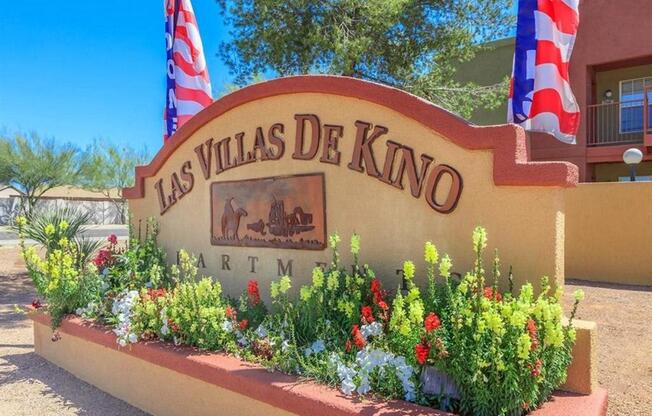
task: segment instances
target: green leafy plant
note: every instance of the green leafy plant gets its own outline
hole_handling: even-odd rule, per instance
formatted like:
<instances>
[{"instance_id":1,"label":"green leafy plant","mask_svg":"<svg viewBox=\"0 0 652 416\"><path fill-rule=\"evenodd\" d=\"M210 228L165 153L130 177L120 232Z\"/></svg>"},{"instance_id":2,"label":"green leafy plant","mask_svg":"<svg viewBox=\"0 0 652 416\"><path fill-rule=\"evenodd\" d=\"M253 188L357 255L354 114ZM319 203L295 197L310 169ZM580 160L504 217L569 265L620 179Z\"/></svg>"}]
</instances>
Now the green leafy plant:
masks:
<instances>
[{"instance_id":1,"label":"green leafy plant","mask_svg":"<svg viewBox=\"0 0 652 416\"><path fill-rule=\"evenodd\" d=\"M13 227L23 239L31 239L41 244L45 249L47 253L61 248L60 241L76 244L76 264L82 269L89 259L101 246L103 242L87 239L82 234L86 231L93 215L89 212L82 212L71 207L57 207L53 209L33 209L27 217L18 217Z\"/></svg>"},{"instance_id":2,"label":"green leafy plant","mask_svg":"<svg viewBox=\"0 0 652 416\"><path fill-rule=\"evenodd\" d=\"M183 281L175 289L166 314L170 320L170 325L174 327L174 336L181 342L204 349L219 350L224 350L229 342L232 342L232 336L222 328L226 317L225 310L226 306L223 300L221 285L213 282L210 278L206 277L198 281Z\"/></svg>"},{"instance_id":3,"label":"green leafy plant","mask_svg":"<svg viewBox=\"0 0 652 416\"><path fill-rule=\"evenodd\" d=\"M450 262L440 263L441 282L429 275L429 300L426 306L429 313L419 331L420 340L415 346L415 353L420 364L433 365L451 377L458 387L460 396L456 410L465 415L519 415L537 407L558 387L565 381L567 367L571 359L571 350L575 340L575 331L571 325L581 294L577 298L568 326L562 324L561 287L553 292L546 277L542 278L540 294L535 296L532 284L525 284L518 294L500 293L498 289L499 262L496 254L492 266L492 284L487 286L483 260L483 254L487 244L486 231L478 226L473 235L473 246L476 256L474 268L457 285L450 280ZM428 255L429 246L425 246L429 273L433 273L438 257Z\"/></svg>"},{"instance_id":4,"label":"green leafy plant","mask_svg":"<svg viewBox=\"0 0 652 416\"><path fill-rule=\"evenodd\" d=\"M351 239L351 250L354 259L353 272L348 271L341 263L338 248L340 241L339 235L335 234L329 238L329 245L332 251L332 262L324 269L317 267L313 269L311 284L300 288L299 297L296 301L296 318L295 323L297 340L302 344L308 344L320 339L342 347L349 337L352 325L358 323L365 290L369 285L374 276L373 271L367 266L360 267L358 260L358 256L360 248L360 237L354 234Z\"/></svg>"},{"instance_id":5,"label":"green leafy plant","mask_svg":"<svg viewBox=\"0 0 652 416\"><path fill-rule=\"evenodd\" d=\"M76 247L68 242L60 241L59 247L46 254L45 259L41 259L35 247L26 248L23 252L28 271L39 295L45 299L47 311L51 316L51 325L55 329L60 325L61 321L66 314L74 313L78 308L83 308L91 303L100 301L102 281L94 267L79 268L77 264L78 253Z\"/></svg>"},{"instance_id":6,"label":"green leafy plant","mask_svg":"<svg viewBox=\"0 0 652 416\"><path fill-rule=\"evenodd\" d=\"M173 281L173 276L166 272L165 252L157 245L157 238L159 230L157 223L150 219L147 224L147 229L142 241L130 232L129 245L122 251L118 250L115 244L111 244L105 250L100 252L104 259L97 259L96 263L103 273L105 268L111 293L118 293L126 289L139 290L144 287L155 288L164 287L171 288Z\"/></svg>"},{"instance_id":7,"label":"green leafy plant","mask_svg":"<svg viewBox=\"0 0 652 416\"><path fill-rule=\"evenodd\" d=\"M100 251L102 262L94 261L111 284L106 293L99 288L102 282L93 265L79 269L74 261L76 246L63 240L44 261L39 258L34 248L26 250L26 259L38 290L46 297L58 324L63 315L85 305L95 305L101 295L106 312L94 315L112 325L120 346L155 338L214 351L224 351L272 368L338 386L345 393L373 394L390 399L400 398L467 415L520 415L540 405L564 382L576 334L572 324L582 293L578 292L568 324L562 323L561 288L553 289L544 277L537 295L529 282L513 294L511 270L508 276L509 290L501 294L500 263L496 252L491 262L486 262L487 231L479 227L473 233L474 265L462 278L454 278L452 260L428 241L424 249L426 288L416 286L417 269L412 261L403 262L404 287L398 287L394 296L384 289L369 266L359 264L360 236L351 236L352 269L345 268L340 260L338 235L329 237L333 260L324 268L314 268L310 284L300 287L294 296L292 279L286 275L270 283L270 308L263 303L257 281L252 280L238 299L225 298L220 284L208 277L198 278L197 259L182 249L179 253L179 264L165 269L163 252L156 244L157 227L151 222L143 242L134 238L126 251L118 251L110 238L108 252ZM456 393L422 394L420 376L426 367L433 367L454 382Z\"/></svg>"},{"instance_id":8,"label":"green leafy plant","mask_svg":"<svg viewBox=\"0 0 652 416\"><path fill-rule=\"evenodd\" d=\"M134 307L132 313L131 328L133 332L139 335L141 339L149 340L157 338L164 340L169 340L173 339L173 328L171 328L171 322L167 316L167 312L172 300L172 295L164 288L159 289L141 289L138 301Z\"/></svg>"}]
</instances>

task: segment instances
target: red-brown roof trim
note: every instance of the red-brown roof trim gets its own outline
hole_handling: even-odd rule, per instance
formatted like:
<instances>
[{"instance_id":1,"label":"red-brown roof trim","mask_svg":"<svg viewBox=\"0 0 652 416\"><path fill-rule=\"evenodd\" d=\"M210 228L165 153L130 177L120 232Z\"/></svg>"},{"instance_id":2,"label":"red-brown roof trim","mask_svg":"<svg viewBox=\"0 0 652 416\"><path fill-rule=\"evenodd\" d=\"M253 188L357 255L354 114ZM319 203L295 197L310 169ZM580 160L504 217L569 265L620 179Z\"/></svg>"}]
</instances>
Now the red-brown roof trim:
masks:
<instances>
[{"instance_id":1,"label":"red-brown roof trim","mask_svg":"<svg viewBox=\"0 0 652 416\"><path fill-rule=\"evenodd\" d=\"M144 179L155 175L171 155L199 128L228 111L244 104L261 99L280 95L302 93L321 93L355 98L381 105L404 115L435 131L463 148L474 150L494 150L494 183L498 185L571 187L577 184L579 175L577 166L567 162L529 162L525 132L518 126L511 124L481 127L474 125L434 104L399 89L355 78L325 75L307 75L277 79L248 86L223 97L213 103L192 118L172 135L148 165L135 167L135 187L123 189L124 199L135 199L144 197Z\"/></svg>"}]
</instances>

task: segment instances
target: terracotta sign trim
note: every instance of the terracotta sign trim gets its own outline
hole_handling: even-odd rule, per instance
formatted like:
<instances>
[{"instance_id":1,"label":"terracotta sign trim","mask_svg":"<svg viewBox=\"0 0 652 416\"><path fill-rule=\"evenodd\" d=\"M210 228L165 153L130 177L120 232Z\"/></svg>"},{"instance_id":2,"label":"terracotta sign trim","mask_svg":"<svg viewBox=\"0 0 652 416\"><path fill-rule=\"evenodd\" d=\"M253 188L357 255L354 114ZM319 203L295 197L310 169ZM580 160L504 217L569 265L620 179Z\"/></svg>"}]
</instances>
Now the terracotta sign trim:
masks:
<instances>
[{"instance_id":1,"label":"terracotta sign trim","mask_svg":"<svg viewBox=\"0 0 652 416\"><path fill-rule=\"evenodd\" d=\"M123 197L127 199L144 198L144 179L155 175L171 155L195 132L204 125L228 111L246 103L274 96L301 93L319 93L356 98L386 107L414 120L431 129L460 147L472 150L493 150L493 180L496 185L573 187L577 184L579 175L577 166L567 162L529 162L526 137L523 128L510 124L481 127L470 124L463 119L427 101L401 90L376 83L348 77L324 75L307 75L277 79L245 87L219 99L192 118L167 140L149 165L135 167L135 186L123 189Z\"/></svg>"}]
</instances>

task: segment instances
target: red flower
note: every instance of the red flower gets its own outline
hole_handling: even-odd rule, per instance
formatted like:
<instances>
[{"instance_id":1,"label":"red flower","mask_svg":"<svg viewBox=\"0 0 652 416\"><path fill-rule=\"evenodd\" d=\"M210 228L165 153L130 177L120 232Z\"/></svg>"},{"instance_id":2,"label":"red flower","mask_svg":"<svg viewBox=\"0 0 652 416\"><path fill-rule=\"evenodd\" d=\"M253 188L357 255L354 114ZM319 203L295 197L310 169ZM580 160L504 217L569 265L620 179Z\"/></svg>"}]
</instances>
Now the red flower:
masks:
<instances>
[{"instance_id":1,"label":"red flower","mask_svg":"<svg viewBox=\"0 0 652 416\"><path fill-rule=\"evenodd\" d=\"M248 320L244 319L239 322L239 326L241 330L245 330L248 326Z\"/></svg>"},{"instance_id":2,"label":"red flower","mask_svg":"<svg viewBox=\"0 0 652 416\"><path fill-rule=\"evenodd\" d=\"M111 258L111 252L107 249L103 249L99 250L93 261L96 267L101 268L105 266L110 262Z\"/></svg>"},{"instance_id":3,"label":"red flower","mask_svg":"<svg viewBox=\"0 0 652 416\"><path fill-rule=\"evenodd\" d=\"M167 294L167 292L165 288L155 289L151 289L151 288L147 290L147 293L150 298L154 300Z\"/></svg>"},{"instance_id":4,"label":"red flower","mask_svg":"<svg viewBox=\"0 0 652 416\"><path fill-rule=\"evenodd\" d=\"M39 299L34 299L31 304L33 308L38 309L42 307L42 305Z\"/></svg>"},{"instance_id":5,"label":"red flower","mask_svg":"<svg viewBox=\"0 0 652 416\"><path fill-rule=\"evenodd\" d=\"M168 325L172 331L173 332L179 332L179 328L173 320L169 319L168 320Z\"/></svg>"},{"instance_id":6,"label":"red flower","mask_svg":"<svg viewBox=\"0 0 652 416\"><path fill-rule=\"evenodd\" d=\"M427 333L437 329L441 326L441 323L439 318L435 313L432 312L425 318L424 325Z\"/></svg>"},{"instance_id":7,"label":"red flower","mask_svg":"<svg viewBox=\"0 0 652 416\"><path fill-rule=\"evenodd\" d=\"M502 299L502 295L496 289L495 295L492 287L485 287L484 290L484 295L487 299L492 300L495 298L496 301L501 301Z\"/></svg>"},{"instance_id":8,"label":"red flower","mask_svg":"<svg viewBox=\"0 0 652 416\"><path fill-rule=\"evenodd\" d=\"M373 294L373 302L384 310L388 307L384 301L385 292L382 290L380 282L377 278L371 280L370 290ZM384 308L380 305L382 304L385 306Z\"/></svg>"},{"instance_id":9,"label":"red flower","mask_svg":"<svg viewBox=\"0 0 652 416\"><path fill-rule=\"evenodd\" d=\"M233 308L229 305L228 305L225 310L225 314L227 318L232 319L234 319L236 315L236 313Z\"/></svg>"},{"instance_id":10,"label":"red flower","mask_svg":"<svg viewBox=\"0 0 652 416\"><path fill-rule=\"evenodd\" d=\"M378 302L378 307L385 311L389 309L389 308L386 302L382 301Z\"/></svg>"},{"instance_id":11,"label":"red flower","mask_svg":"<svg viewBox=\"0 0 652 416\"><path fill-rule=\"evenodd\" d=\"M528 368L532 371L531 372L532 377L536 378L540 376L541 372L541 367L543 363L542 363L541 359L537 359L534 365L530 364L528 364Z\"/></svg>"},{"instance_id":12,"label":"red flower","mask_svg":"<svg viewBox=\"0 0 652 416\"><path fill-rule=\"evenodd\" d=\"M352 343L350 339L347 339L346 343L345 344L345 352L349 353L352 347Z\"/></svg>"},{"instance_id":13,"label":"red flower","mask_svg":"<svg viewBox=\"0 0 652 416\"><path fill-rule=\"evenodd\" d=\"M108 241L110 245L117 245L117 236L114 234L112 234L107 237L107 241Z\"/></svg>"},{"instance_id":14,"label":"red flower","mask_svg":"<svg viewBox=\"0 0 652 416\"><path fill-rule=\"evenodd\" d=\"M539 345L538 337L538 333L536 325L536 323L533 319L529 318L527 324L527 328L529 335L531 339L531 351L534 351Z\"/></svg>"},{"instance_id":15,"label":"red flower","mask_svg":"<svg viewBox=\"0 0 652 416\"><path fill-rule=\"evenodd\" d=\"M374 322L373 312L371 307L369 306L363 306L361 309L361 313L362 317L366 320L367 323L370 323Z\"/></svg>"},{"instance_id":16,"label":"red flower","mask_svg":"<svg viewBox=\"0 0 652 416\"><path fill-rule=\"evenodd\" d=\"M250 303L254 306L256 306L261 301L260 299L260 295L257 281L255 280L250 280L248 283L247 287L247 291L249 296Z\"/></svg>"},{"instance_id":17,"label":"red flower","mask_svg":"<svg viewBox=\"0 0 652 416\"><path fill-rule=\"evenodd\" d=\"M417 362L421 365L424 365L426 362L430 353L430 347L424 340L423 342L416 345L415 348L415 354Z\"/></svg>"},{"instance_id":18,"label":"red flower","mask_svg":"<svg viewBox=\"0 0 652 416\"><path fill-rule=\"evenodd\" d=\"M361 333L358 325L353 325L352 330L353 341L358 348L360 349L364 348L366 344L366 340L365 339Z\"/></svg>"}]
</instances>

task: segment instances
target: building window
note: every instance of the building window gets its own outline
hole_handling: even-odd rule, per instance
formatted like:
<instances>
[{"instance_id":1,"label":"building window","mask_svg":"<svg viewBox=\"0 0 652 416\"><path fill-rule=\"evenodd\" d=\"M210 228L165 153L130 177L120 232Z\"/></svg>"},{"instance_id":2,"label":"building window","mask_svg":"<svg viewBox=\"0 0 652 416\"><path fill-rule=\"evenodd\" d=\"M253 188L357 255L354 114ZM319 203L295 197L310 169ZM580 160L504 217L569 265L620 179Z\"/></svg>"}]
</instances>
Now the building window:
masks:
<instances>
[{"instance_id":1,"label":"building window","mask_svg":"<svg viewBox=\"0 0 652 416\"><path fill-rule=\"evenodd\" d=\"M641 78L629 80L620 81L620 134L643 132L644 122L644 96L646 89L648 93L648 99L652 100L652 92L646 88L652 88L652 77ZM648 107L648 117L652 114Z\"/></svg>"}]
</instances>

